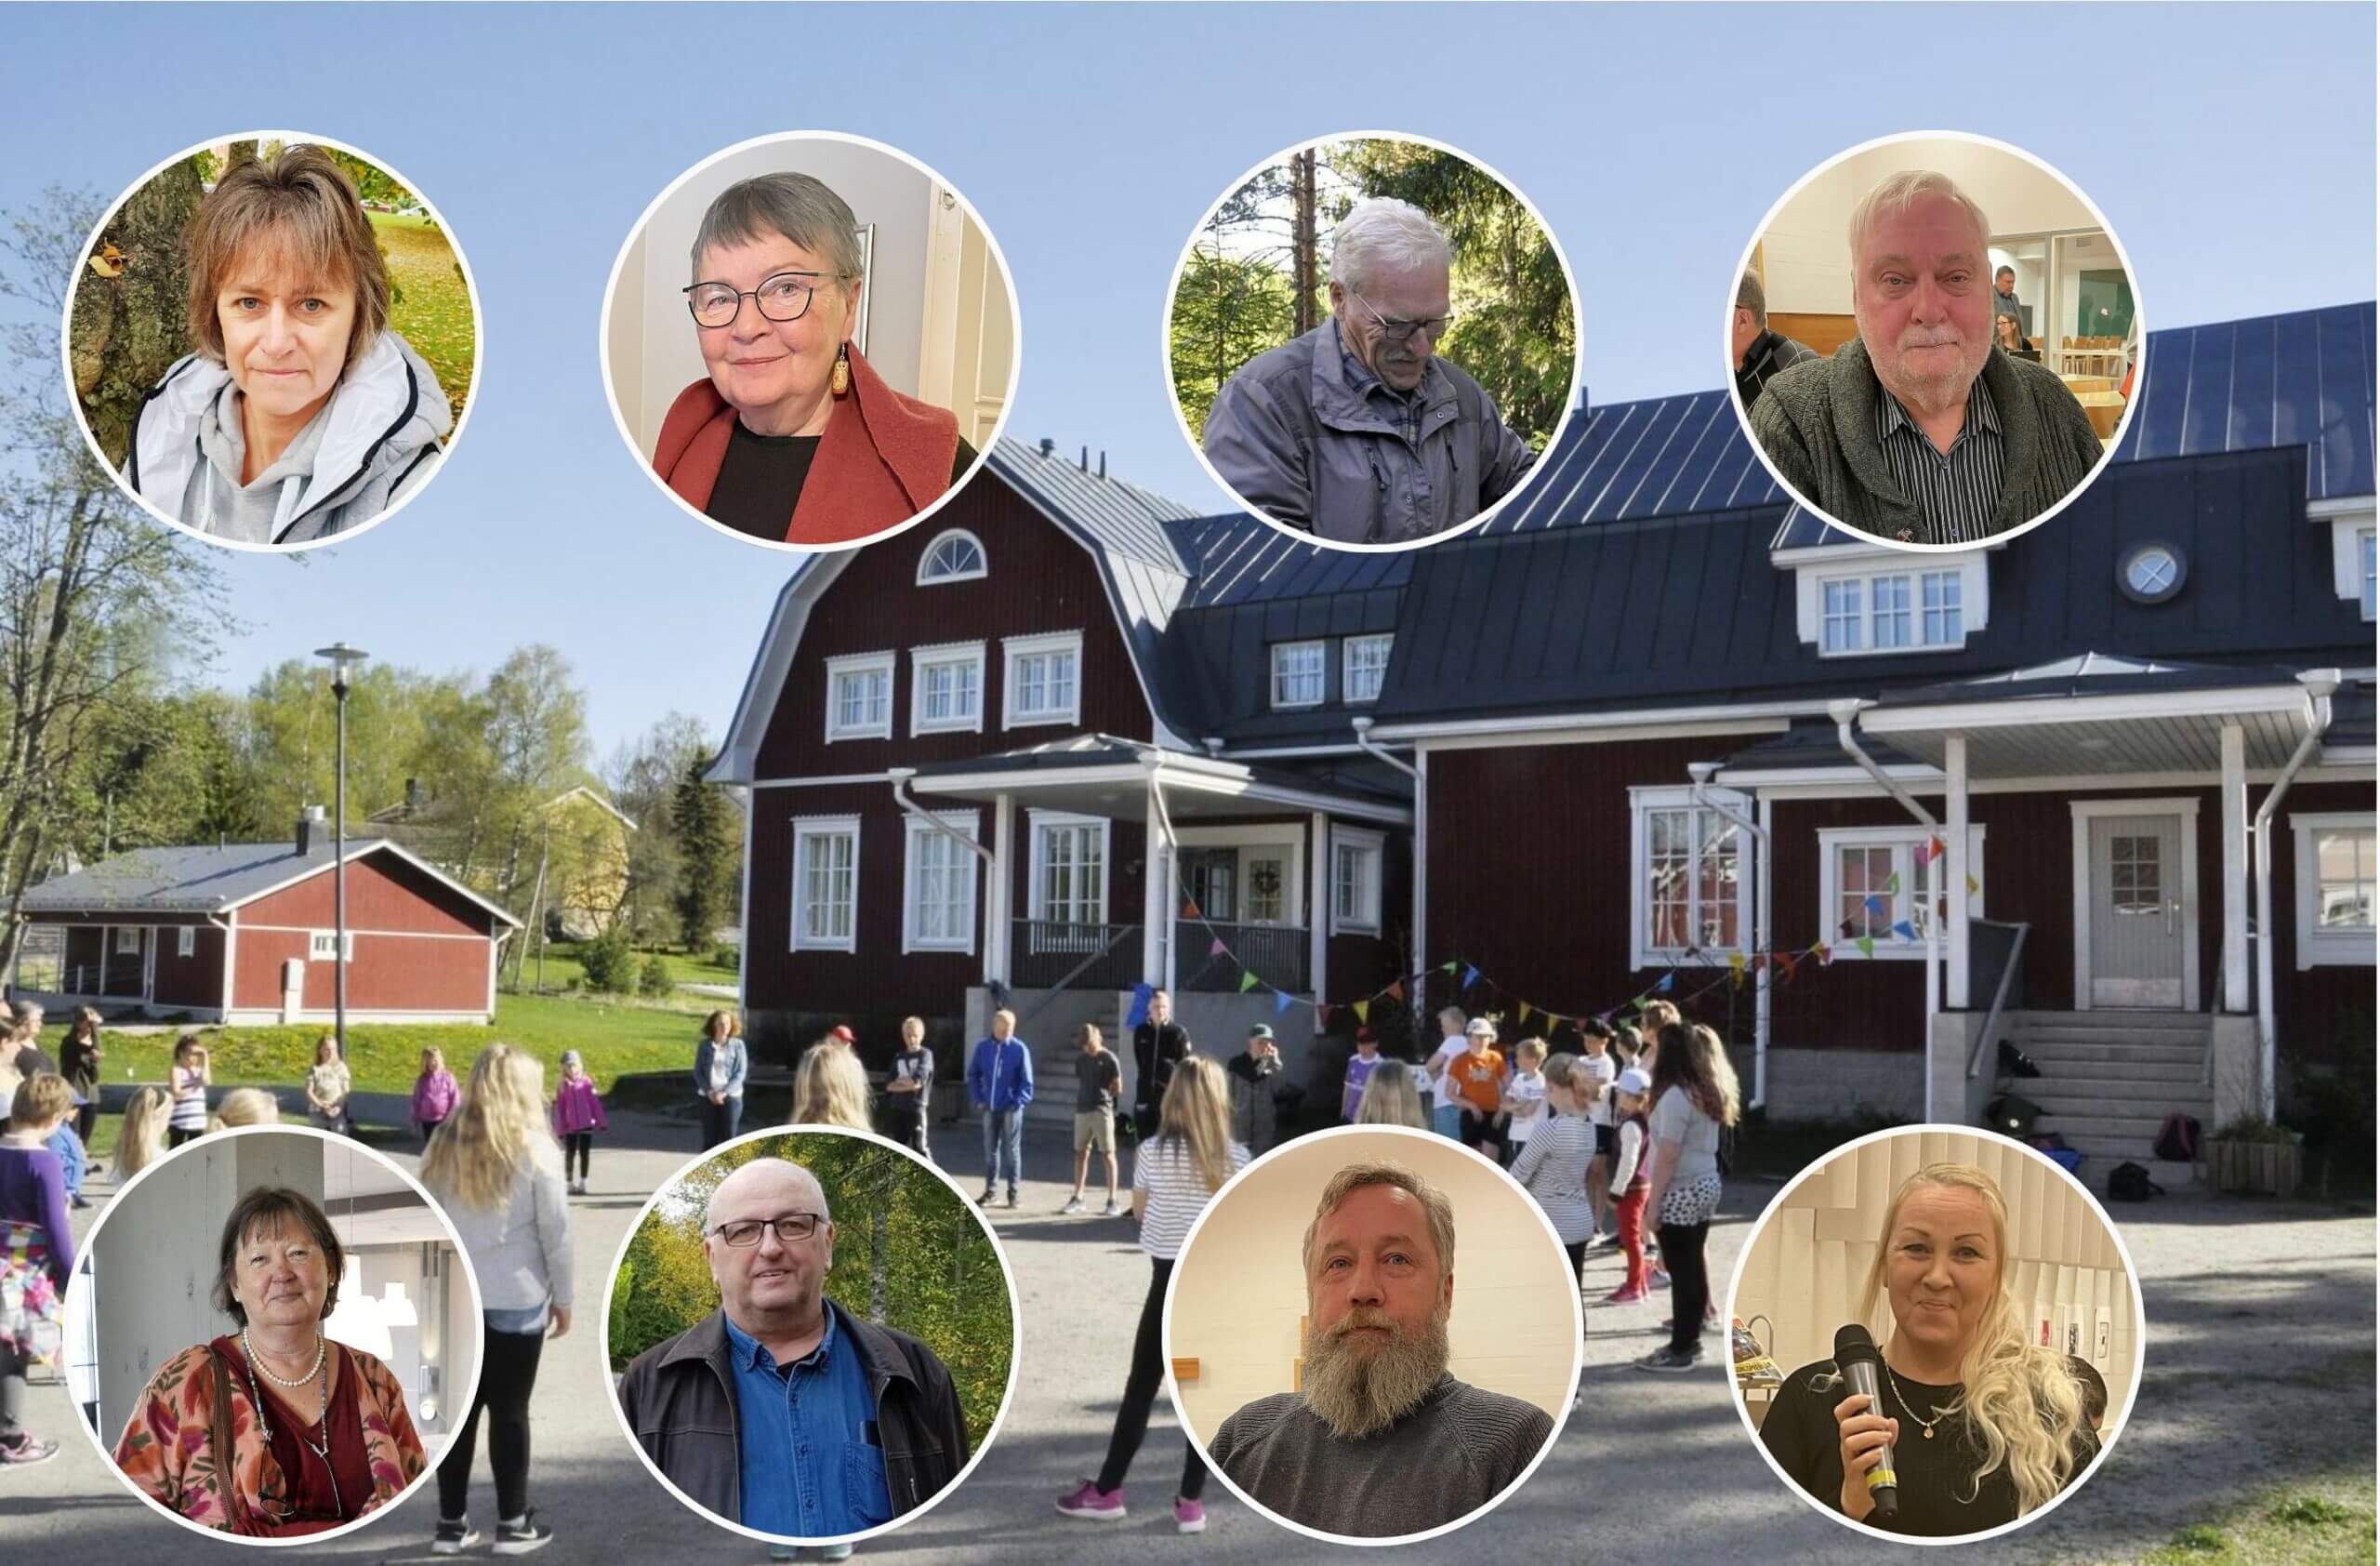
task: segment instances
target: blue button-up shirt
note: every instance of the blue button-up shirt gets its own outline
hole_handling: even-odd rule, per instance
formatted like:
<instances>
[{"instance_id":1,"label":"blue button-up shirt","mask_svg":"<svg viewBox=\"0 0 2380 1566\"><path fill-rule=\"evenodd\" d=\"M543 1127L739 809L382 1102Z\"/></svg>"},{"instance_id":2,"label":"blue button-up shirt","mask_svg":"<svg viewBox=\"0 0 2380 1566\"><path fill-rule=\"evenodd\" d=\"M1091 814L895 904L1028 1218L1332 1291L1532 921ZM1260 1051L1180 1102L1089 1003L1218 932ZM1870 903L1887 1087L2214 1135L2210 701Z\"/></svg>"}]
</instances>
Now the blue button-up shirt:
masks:
<instances>
[{"instance_id":1,"label":"blue button-up shirt","mask_svg":"<svg viewBox=\"0 0 2380 1566\"><path fill-rule=\"evenodd\" d=\"M840 1309L829 1302L825 1334L815 1350L790 1365L780 1367L765 1347L726 1320L740 1432L741 1523L787 1538L826 1538L854 1533L890 1520L892 1512L870 1381Z\"/></svg>"}]
</instances>

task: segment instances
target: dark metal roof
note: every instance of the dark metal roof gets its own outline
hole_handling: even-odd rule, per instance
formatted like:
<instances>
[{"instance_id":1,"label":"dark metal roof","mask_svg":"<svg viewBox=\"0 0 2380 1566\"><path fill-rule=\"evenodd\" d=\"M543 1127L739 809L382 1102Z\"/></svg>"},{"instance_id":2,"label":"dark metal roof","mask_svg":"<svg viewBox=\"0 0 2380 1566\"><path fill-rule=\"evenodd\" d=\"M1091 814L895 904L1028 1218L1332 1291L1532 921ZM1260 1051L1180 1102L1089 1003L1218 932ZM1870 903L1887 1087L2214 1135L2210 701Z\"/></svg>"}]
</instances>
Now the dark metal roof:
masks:
<instances>
[{"instance_id":1,"label":"dark metal roof","mask_svg":"<svg viewBox=\"0 0 2380 1566\"><path fill-rule=\"evenodd\" d=\"M227 845L164 846L137 849L37 885L25 894L24 908L27 912L104 910L217 913L279 885L330 867L334 849L327 839L301 856L290 842ZM349 840L349 859L385 845L385 839Z\"/></svg>"},{"instance_id":2,"label":"dark metal roof","mask_svg":"<svg viewBox=\"0 0 2380 1566\"><path fill-rule=\"evenodd\" d=\"M2274 316L2170 329L2149 333L2138 405L2118 448L2119 462L2284 446L2303 447L2307 454L2305 493L2309 501L2374 494L2374 302L2365 302Z\"/></svg>"},{"instance_id":3,"label":"dark metal roof","mask_svg":"<svg viewBox=\"0 0 2380 1566\"><path fill-rule=\"evenodd\" d=\"M1726 392L1706 392L1596 408L1572 420L1562 440L1543 459L1522 499L1492 519L1482 531L1490 535L1535 532L1552 527L1737 510L1786 501L1787 498L1755 457Z\"/></svg>"},{"instance_id":4,"label":"dark metal roof","mask_svg":"<svg viewBox=\"0 0 2380 1566\"><path fill-rule=\"evenodd\" d=\"M1197 515L1191 508L1136 485L1089 470L1078 458L1005 437L995 445L988 462L1013 488L1093 536L1103 548L1167 574L1187 575L1183 559L1176 551L1163 524Z\"/></svg>"}]
</instances>

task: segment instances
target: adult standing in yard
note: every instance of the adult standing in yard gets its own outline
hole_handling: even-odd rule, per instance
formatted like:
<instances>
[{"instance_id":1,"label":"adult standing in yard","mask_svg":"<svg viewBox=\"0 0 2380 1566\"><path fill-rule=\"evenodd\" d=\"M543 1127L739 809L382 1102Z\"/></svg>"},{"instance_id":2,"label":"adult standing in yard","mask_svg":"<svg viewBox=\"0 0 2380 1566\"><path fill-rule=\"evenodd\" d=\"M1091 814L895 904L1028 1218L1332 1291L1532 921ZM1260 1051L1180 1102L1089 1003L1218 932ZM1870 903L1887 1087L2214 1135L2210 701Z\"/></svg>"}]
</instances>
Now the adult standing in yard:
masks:
<instances>
[{"instance_id":1,"label":"adult standing in yard","mask_svg":"<svg viewBox=\"0 0 2380 1566\"><path fill-rule=\"evenodd\" d=\"M1231 1099L1233 1137L1255 1154L1267 1150L1276 1139L1276 1108L1274 1081L1284 1068L1271 1027L1260 1023L1251 1028L1245 1050L1230 1059L1225 1068Z\"/></svg>"},{"instance_id":2,"label":"adult standing in yard","mask_svg":"<svg viewBox=\"0 0 2380 1566\"><path fill-rule=\"evenodd\" d=\"M1073 1192L1061 1213L1068 1215L1080 1212L1091 1158L1095 1152L1104 1158L1106 1187L1105 1217L1118 1217L1117 1168L1114 1117L1121 1082L1120 1061L1104 1046L1104 1037L1096 1025L1085 1023L1077 1034L1079 1055L1076 1067L1078 1092L1073 1128L1075 1159Z\"/></svg>"},{"instance_id":3,"label":"adult standing in yard","mask_svg":"<svg viewBox=\"0 0 2380 1566\"><path fill-rule=\"evenodd\" d=\"M1151 992L1145 1018L1133 1030L1135 1067L1134 1115L1136 1137L1143 1143L1157 1134L1160 1106L1176 1064L1196 1049L1184 1029L1173 1020L1170 993L1161 989Z\"/></svg>"},{"instance_id":4,"label":"adult standing in yard","mask_svg":"<svg viewBox=\"0 0 2380 1566\"><path fill-rule=\"evenodd\" d=\"M485 1326L483 1369L474 1401L438 1469L439 1516L432 1551L457 1555L480 1537L468 1520L467 1500L480 1418L485 1413L497 1504L496 1554L522 1554L540 1548L553 1537L527 1503L530 1453L529 1403L546 1338L564 1335L571 1326L573 1254L561 1152L549 1131L541 1064L524 1050L498 1043L483 1050L471 1068L460 1106L438 1132L421 1166L421 1180L449 1215L478 1279Z\"/></svg>"},{"instance_id":5,"label":"adult standing in yard","mask_svg":"<svg viewBox=\"0 0 2380 1566\"><path fill-rule=\"evenodd\" d=\"M1015 1015L1005 1008L994 1012L989 1035L975 1044L966 1072L971 1103L982 1116L985 1148L985 1187L978 1202L988 1207L1004 1173L1008 1208L1018 1206L1021 1179L1024 1112L1036 1093L1029 1045L1014 1035Z\"/></svg>"},{"instance_id":6,"label":"adult standing in yard","mask_svg":"<svg viewBox=\"0 0 2380 1566\"><path fill-rule=\"evenodd\" d=\"M749 1055L732 1012L722 1009L712 1012L706 1020L703 1039L697 1049L694 1068L694 1081L701 1116L702 1146L706 1151L735 1137L740 1125Z\"/></svg>"},{"instance_id":7,"label":"adult standing in yard","mask_svg":"<svg viewBox=\"0 0 2380 1566\"><path fill-rule=\"evenodd\" d=\"M79 1007L60 1046L61 1072L75 1095L74 1127L79 1139L87 1147L96 1130L99 1098L101 1066L104 1056L100 1033L100 1015L94 1006Z\"/></svg>"}]
</instances>

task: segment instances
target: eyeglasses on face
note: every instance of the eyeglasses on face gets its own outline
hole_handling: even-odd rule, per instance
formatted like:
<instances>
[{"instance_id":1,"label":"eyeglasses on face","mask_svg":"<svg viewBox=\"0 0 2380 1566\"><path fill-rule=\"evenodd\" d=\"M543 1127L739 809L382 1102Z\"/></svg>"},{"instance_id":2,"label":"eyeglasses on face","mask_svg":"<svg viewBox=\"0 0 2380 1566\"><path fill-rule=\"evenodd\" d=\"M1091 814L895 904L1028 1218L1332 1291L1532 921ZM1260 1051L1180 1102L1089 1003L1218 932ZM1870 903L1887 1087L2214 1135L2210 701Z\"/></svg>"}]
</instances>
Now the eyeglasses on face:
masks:
<instances>
[{"instance_id":1,"label":"eyeglasses on face","mask_svg":"<svg viewBox=\"0 0 2380 1566\"><path fill-rule=\"evenodd\" d=\"M749 1248L759 1244L763 1229L772 1230L782 1244L805 1241L813 1238L824 1218L820 1214L798 1213L767 1219L733 1220L717 1226L710 1232L730 1247Z\"/></svg>"},{"instance_id":2,"label":"eyeglasses on face","mask_svg":"<svg viewBox=\"0 0 2380 1566\"><path fill-rule=\"evenodd\" d=\"M1410 319L1385 316L1352 287L1348 291L1371 317L1382 337L1391 341L1403 343L1418 333L1425 333L1433 342L1441 340L1457 317L1452 312L1429 318Z\"/></svg>"},{"instance_id":3,"label":"eyeglasses on face","mask_svg":"<svg viewBox=\"0 0 2380 1566\"><path fill-rule=\"evenodd\" d=\"M752 290L738 290L725 281L701 281L682 290L692 315L702 327L721 327L731 325L740 312L743 299L752 299L763 318L784 324L800 319L807 312L819 282L829 274L815 272L789 271L770 275Z\"/></svg>"}]
</instances>

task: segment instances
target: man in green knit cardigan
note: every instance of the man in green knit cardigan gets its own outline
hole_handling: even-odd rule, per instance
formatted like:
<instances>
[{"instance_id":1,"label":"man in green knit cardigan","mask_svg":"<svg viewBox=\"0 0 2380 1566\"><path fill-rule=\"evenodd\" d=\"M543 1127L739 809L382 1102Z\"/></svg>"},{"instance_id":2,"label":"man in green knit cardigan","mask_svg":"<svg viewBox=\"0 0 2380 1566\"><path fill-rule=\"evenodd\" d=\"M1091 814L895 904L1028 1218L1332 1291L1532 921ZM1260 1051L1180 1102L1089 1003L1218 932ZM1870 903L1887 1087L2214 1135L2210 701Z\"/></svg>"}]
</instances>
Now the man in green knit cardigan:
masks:
<instances>
[{"instance_id":1,"label":"man in green knit cardigan","mask_svg":"<svg viewBox=\"0 0 2380 1566\"><path fill-rule=\"evenodd\" d=\"M1978 206L1938 172L1909 171L1888 177L1865 196L1852 215L1853 304L1859 333L1829 358L1802 362L1776 377L1748 411L1751 431L1787 484L1830 519L1886 542L1972 544L2019 526L2057 504L2093 471L2106 450L2071 390L2048 367L2011 357L1994 345L1988 222Z\"/></svg>"}]
</instances>

